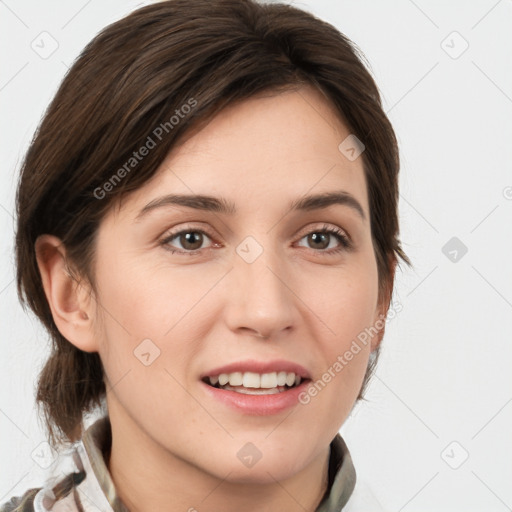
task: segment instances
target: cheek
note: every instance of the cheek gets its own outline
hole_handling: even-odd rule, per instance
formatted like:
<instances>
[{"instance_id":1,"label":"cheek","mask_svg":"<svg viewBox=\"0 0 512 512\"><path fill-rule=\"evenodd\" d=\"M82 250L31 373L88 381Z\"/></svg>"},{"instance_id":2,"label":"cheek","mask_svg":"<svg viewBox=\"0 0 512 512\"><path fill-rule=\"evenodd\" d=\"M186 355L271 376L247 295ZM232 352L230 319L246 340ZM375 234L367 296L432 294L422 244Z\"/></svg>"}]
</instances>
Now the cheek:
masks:
<instances>
[{"instance_id":1,"label":"cheek","mask_svg":"<svg viewBox=\"0 0 512 512\"><path fill-rule=\"evenodd\" d=\"M192 358L209 326L210 317L207 310L214 301L215 289L205 297L225 273L225 269L213 266L200 268L194 265L172 267L164 262L149 264L141 258L121 254L116 255L115 261L104 256L97 271L97 278L101 286L98 300L101 314L103 347L100 354L107 374L112 381L121 378L129 369L133 374L142 371L140 363L136 358L138 353L150 353L150 358L159 355L150 368L164 367L170 369L177 377L187 375ZM204 317L204 321L197 320Z\"/></svg>"},{"instance_id":2,"label":"cheek","mask_svg":"<svg viewBox=\"0 0 512 512\"><path fill-rule=\"evenodd\" d=\"M198 300L197 295L188 284L184 276L154 267L149 268L136 258L123 260L118 257L115 264L104 259L102 268L96 273L101 284L99 299L101 314L102 345L100 355L112 395L127 411L131 411L137 418L145 417L149 411L162 410L163 393L166 397L164 403L170 403L168 396L172 398L174 410L184 410L187 406L187 399L180 384L189 370L195 345L188 343L194 332L185 332L185 327L190 325L187 314ZM166 416L172 416L173 412L166 410Z\"/></svg>"},{"instance_id":3,"label":"cheek","mask_svg":"<svg viewBox=\"0 0 512 512\"><path fill-rule=\"evenodd\" d=\"M342 267L318 270L315 275L302 275L301 280L301 295L312 312L308 321L309 327L314 326L313 337L318 358L322 364L318 367L313 380L299 399L303 407L301 411L301 423L310 425L312 435L334 435L347 418L357 398L366 372L371 347L369 338L364 338L368 329L373 325L376 309L378 287L375 261L370 257Z\"/></svg>"},{"instance_id":4,"label":"cheek","mask_svg":"<svg viewBox=\"0 0 512 512\"><path fill-rule=\"evenodd\" d=\"M193 276L193 266L189 266L184 269L164 267L160 264L150 266L141 258L126 258L125 260L118 258L108 271L100 272L102 281L101 300L105 310L110 314L110 324L113 321L134 339L144 337L163 338L169 331L178 327L178 322L197 304L208 288L208 275L199 280L197 274ZM215 282L215 275L210 281Z\"/></svg>"},{"instance_id":5,"label":"cheek","mask_svg":"<svg viewBox=\"0 0 512 512\"><path fill-rule=\"evenodd\" d=\"M378 292L376 261L369 258L359 264L341 269L335 269L328 275L316 280L317 286L313 287L310 282L305 283L308 290L308 302L317 317L318 330L315 337L322 353L324 365L322 373L329 385L332 393L330 399L334 400L336 396L343 397L348 404L350 396L356 397L365 374L371 349L372 328L375 321Z\"/></svg>"},{"instance_id":6,"label":"cheek","mask_svg":"<svg viewBox=\"0 0 512 512\"><path fill-rule=\"evenodd\" d=\"M330 344L333 348L342 349L346 343L372 324L374 320L377 304L378 288L376 262L371 258L362 258L361 261L354 261L353 264L338 268L324 269L315 276L308 277L303 284L304 288L303 296L307 297L308 303L317 315L320 321L324 323L328 334L322 338L332 340Z\"/></svg>"}]
</instances>

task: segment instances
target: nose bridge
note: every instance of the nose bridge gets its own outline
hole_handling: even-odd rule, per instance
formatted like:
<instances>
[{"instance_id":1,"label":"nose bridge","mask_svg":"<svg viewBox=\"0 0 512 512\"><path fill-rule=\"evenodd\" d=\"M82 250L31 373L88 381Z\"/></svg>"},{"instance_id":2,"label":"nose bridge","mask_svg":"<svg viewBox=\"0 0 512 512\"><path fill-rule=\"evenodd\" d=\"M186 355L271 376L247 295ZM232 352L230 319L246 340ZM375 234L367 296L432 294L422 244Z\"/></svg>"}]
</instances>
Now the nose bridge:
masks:
<instances>
[{"instance_id":1,"label":"nose bridge","mask_svg":"<svg viewBox=\"0 0 512 512\"><path fill-rule=\"evenodd\" d=\"M252 236L248 236L235 248L234 266L231 278L236 291L227 299L230 302L228 320L232 329L246 328L257 332L268 337L292 325L294 314L294 296L290 289L292 287L288 280L285 264L280 258L279 254L271 248L261 243Z\"/></svg>"}]
</instances>

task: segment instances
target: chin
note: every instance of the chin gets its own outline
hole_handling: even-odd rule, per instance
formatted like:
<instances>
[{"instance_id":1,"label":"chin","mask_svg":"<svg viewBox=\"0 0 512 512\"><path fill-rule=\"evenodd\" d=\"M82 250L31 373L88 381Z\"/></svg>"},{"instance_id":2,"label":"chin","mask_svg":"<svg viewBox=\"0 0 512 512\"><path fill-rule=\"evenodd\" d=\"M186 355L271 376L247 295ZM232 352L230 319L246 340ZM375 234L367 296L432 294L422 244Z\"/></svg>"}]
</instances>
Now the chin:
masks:
<instances>
[{"instance_id":1,"label":"chin","mask_svg":"<svg viewBox=\"0 0 512 512\"><path fill-rule=\"evenodd\" d=\"M270 484L274 484L278 481L283 481L293 477L296 473L289 468L277 467L272 464L264 464L260 462L252 468L238 467L226 467L226 473L219 477L228 482L239 485L244 485L256 484L261 485ZM229 473L228 477L225 476Z\"/></svg>"},{"instance_id":2,"label":"chin","mask_svg":"<svg viewBox=\"0 0 512 512\"><path fill-rule=\"evenodd\" d=\"M268 451L261 452L253 445L245 444L235 452L233 457L224 457L220 460L215 461L215 465L212 469L212 473L215 477L220 478L228 482L239 484L273 484L277 481L285 480L292 477L303 469L307 464L308 460L298 457L298 450L290 450L285 453L278 449L274 450L267 448ZM300 455L304 455L304 446L300 451Z\"/></svg>"}]
</instances>

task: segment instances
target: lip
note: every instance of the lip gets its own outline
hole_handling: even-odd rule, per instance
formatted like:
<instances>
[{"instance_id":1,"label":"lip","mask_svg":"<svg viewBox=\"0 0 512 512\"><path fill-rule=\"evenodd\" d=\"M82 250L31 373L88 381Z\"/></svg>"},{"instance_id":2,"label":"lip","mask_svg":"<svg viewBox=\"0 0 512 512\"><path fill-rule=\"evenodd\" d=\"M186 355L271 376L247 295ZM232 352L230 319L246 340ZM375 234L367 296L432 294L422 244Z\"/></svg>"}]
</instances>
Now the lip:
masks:
<instances>
[{"instance_id":1,"label":"lip","mask_svg":"<svg viewBox=\"0 0 512 512\"><path fill-rule=\"evenodd\" d=\"M223 373L229 374L235 372L252 372L262 374L283 371L292 372L304 379L311 379L311 376L307 370L302 366L300 364L284 360L261 361L251 360L247 360L243 361L235 362L209 370L200 375L200 379L211 376L217 376Z\"/></svg>"},{"instance_id":2,"label":"lip","mask_svg":"<svg viewBox=\"0 0 512 512\"><path fill-rule=\"evenodd\" d=\"M299 396L309 385L311 381L309 379L303 381L297 386L276 394L264 395L251 395L238 393L234 391L220 389L211 386L202 381L199 382L208 396L243 414L258 416L266 416L280 413L298 404L299 402Z\"/></svg>"}]
</instances>

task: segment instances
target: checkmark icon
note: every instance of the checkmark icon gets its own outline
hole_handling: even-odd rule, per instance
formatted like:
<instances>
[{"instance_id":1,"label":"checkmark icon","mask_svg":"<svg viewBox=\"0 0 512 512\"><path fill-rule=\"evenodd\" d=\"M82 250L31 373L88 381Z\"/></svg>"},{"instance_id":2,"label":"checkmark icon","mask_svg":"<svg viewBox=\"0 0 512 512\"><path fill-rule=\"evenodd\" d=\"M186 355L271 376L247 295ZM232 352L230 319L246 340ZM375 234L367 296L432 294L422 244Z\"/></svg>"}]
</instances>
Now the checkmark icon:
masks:
<instances>
[{"instance_id":1,"label":"checkmark icon","mask_svg":"<svg viewBox=\"0 0 512 512\"><path fill-rule=\"evenodd\" d=\"M453 31L446 37L442 40L440 45L444 52L452 59L457 59L469 48L469 44L467 40L457 31Z\"/></svg>"},{"instance_id":2,"label":"checkmark icon","mask_svg":"<svg viewBox=\"0 0 512 512\"><path fill-rule=\"evenodd\" d=\"M46 60L58 49L59 45L56 39L47 31L42 31L31 43L31 48L41 59Z\"/></svg>"},{"instance_id":3,"label":"checkmark icon","mask_svg":"<svg viewBox=\"0 0 512 512\"><path fill-rule=\"evenodd\" d=\"M242 259L248 263L253 263L263 252L263 248L254 237L248 235L236 248L236 252Z\"/></svg>"},{"instance_id":4,"label":"checkmark icon","mask_svg":"<svg viewBox=\"0 0 512 512\"><path fill-rule=\"evenodd\" d=\"M453 441L445 447L442 451L440 455L442 459L451 469L456 470L460 468L469 458L469 454L467 450L457 441Z\"/></svg>"}]
</instances>

